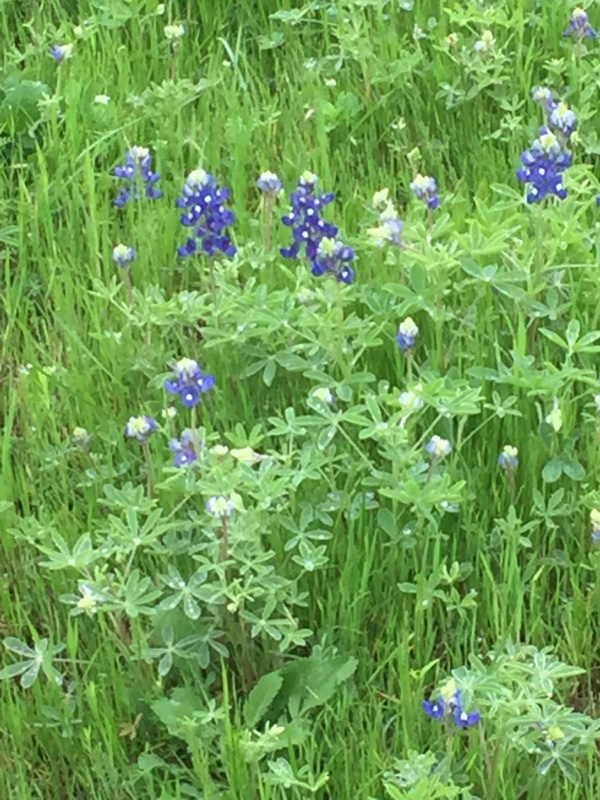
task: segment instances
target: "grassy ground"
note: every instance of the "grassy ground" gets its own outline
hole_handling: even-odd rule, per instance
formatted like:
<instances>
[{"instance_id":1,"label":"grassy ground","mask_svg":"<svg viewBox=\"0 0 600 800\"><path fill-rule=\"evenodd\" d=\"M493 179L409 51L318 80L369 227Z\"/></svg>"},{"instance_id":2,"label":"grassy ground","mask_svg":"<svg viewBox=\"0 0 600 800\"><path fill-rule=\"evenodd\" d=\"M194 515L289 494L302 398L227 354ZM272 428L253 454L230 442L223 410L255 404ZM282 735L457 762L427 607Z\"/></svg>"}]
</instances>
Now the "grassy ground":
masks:
<instances>
[{"instance_id":1,"label":"grassy ground","mask_svg":"<svg viewBox=\"0 0 600 800\"><path fill-rule=\"evenodd\" d=\"M600 795L598 759L600 560L590 536L589 512L600 505L597 344L599 323L597 170L598 44L587 40L587 54L561 35L571 11L561 2L436 3L432 2L233 3L167 2L161 15L153 1L9 2L0 4L3 40L2 305L0 515L2 558L0 629L6 638L66 645L55 663L62 685L43 674L29 689L10 677L0 683L0 798L355 798L446 797L591 799ZM180 659L164 677L140 655L161 645L165 619L154 598L141 613L113 599L94 614L71 615L80 579L110 588L119 599L134 568L157 588L171 564L187 579L201 563L223 588L220 605L201 600L224 629L206 658ZM254 181L264 169L277 170L289 192L308 168L337 196L331 214L357 252L354 286L313 278L307 266L265 251L265 209ZM544 83L578 112L579 126L567 200L526 207L514 171L542 121L530 90ZM185 238L174 203L186 175L200 164L233 190L235 262L176 259L176 248ZM166 439L191 423L201 426L201 439L269 455L259 466L212 460L196 476L172 469ZM160 418L170 400L160 387L174 359L193 357L216 376L216 388L193 416L183 408L174 420ZM165 198L116 209L114 169L130 145L150 146ZM425 716L420 703L453 672L470 706L482 712L481 724L465 733ZM405 222L405 250L381 250L368 240L373 192L387 186ZM238 560L223 567L216 543L224 530L206 521L204 499L234 490L242 494L247 511L231 523ZM133 516L146 519L150 508L133 487L148 487L171 530L132 546ZM417 170L437 177L443 201L432 226L408 187ZM122 437L125 421L138 413L152 414L163 426L145 449ZM133 305L110 254L120 240L136 248ZM56 555L59 534L68 550L87 532L94 557L78 568ZM421 330L413 354L402 355L394 339L399 322L411 315ZM402 427L399 393L421 383L424 407ZM433 433L451 440L451 456L432 465L423 448ZM199 621L181 612L169 622L182 637L204 631L205 607ZM507 443L520 449L514 472L500 470L497 456ZM57 65L47 54L51 46L73 41L73 57ZM253 716L246 702L261 675L277 675L254 699L259 708ZM176 50L164 36L168 23L184 23L186 32ZM325 385L339 398L332 409L307 397ZM488 29L496 39L488 54L478 55L473 46ZM304 664L287 696L282 675L294 663ZM491 653L508 652L506 668L493 675ZM78 425L92 435L88 450L72 441ZM557 402L563 416L560 428L545 421ZM277 243L285 246L290 231L277 224ZM308 304L295 299L310 288L316 293ZM285 728L269 738L266 721ZM298 637L279 648L281 631ZM3 667L20 659L6 649Z\"/></svg>"}]
</instances>

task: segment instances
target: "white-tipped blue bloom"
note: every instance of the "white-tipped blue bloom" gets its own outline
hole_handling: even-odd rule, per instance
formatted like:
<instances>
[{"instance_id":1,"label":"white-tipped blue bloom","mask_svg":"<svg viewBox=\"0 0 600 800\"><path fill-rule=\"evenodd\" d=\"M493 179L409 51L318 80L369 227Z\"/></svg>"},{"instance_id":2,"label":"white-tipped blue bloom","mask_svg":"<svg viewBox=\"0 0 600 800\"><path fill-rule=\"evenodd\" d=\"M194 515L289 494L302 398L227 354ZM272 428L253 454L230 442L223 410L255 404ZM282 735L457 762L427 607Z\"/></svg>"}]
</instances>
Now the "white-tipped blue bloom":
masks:
<instances>
[{"instance_id":1,"label":"white-tipped blue bloom","mask_svg":"<svg viewBox=\"0 0 600 800\"><path fill-rule=\"evenodd\" d=\"M426 450L435 460L440 460L447 456L451 453L452 447L450 441L437 435L433 435L426 446Z\"/></svg>"},{"instance_id":2,"label":"white-tipped blue bloom","mask_svg":"<svg viewBox=\"0 0 600 800\"><path fill-rule=\"evenodd\" d=\"M266 171L260 175L256 183L257 187L266 194L275 195L281 191L282 187L282 182L275 172Z\"/></svg>"},{"instance_id":3,"label":"white-tipped blue bloom","mask_svg":"<svg viewBox=\"0 0 600 800\"><path fill-rule=\"evenodd\" d=\"M514 471L518 465L518 449L515 447L510 445L506 445L501 452L498 458L498 463L501 468L510 471Z\"/></svg>"},{"instance_id":4,"label":"white-tipped blue bloom","mask_svg":"<svg viewBox=\"0 0 600 800\"><path fill-rule=\"evenodd\" d=\"M414 346L419 333L419 329L411 317L407 317L399 326L396 340L402 352L406 352Z\"/></svg>"},{"instance_id":5,"label":"white-tipped blue bloom","mask_svg":"<svg viewBox=\"0 0 600 800\"><path fill-rule=\"evenodd\" d=\"M121 244L120 244L114 247L112 257L113 261L122 268L126 268L136 259L136 252L134 248Z\"/></svg>"}]
</instances>

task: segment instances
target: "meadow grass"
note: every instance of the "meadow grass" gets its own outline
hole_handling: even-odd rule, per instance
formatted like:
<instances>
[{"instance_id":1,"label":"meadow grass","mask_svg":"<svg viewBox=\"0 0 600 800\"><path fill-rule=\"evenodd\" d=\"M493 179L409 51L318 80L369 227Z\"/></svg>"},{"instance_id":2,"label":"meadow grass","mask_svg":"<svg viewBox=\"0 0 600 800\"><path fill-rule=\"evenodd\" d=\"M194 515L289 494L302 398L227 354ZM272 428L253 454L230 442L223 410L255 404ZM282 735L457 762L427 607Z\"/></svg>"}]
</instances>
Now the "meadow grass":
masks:
<instances>
[{"instance_id":1,"label":"meadow grass","mask_svg":"<svg viewBox=\"0 0 600 800\"><path fill-rule=\"evenodd\" d=\"M584 55L562 35L571 12L560 2L437 3L353 2L167 2L161 14L153 0L0 3L5 80L19 78L17 89L2 83L2 307L0 513L3 555L0 632L31 644L42 636L66 646L55 665L64 677L61 687L42 676L27 690L12 678L0 682L0 798L342 798L458 797L595 799L600 795L600 772L593 744L545 770L538 765L565 738L574 749L583 738L533 704L522 711L528 684L505 690L531 749L510 750L514 730L489 720L460 737L424 714L420 703L456 669L512 642L553 651L562 662L581 668L551 689L562 709L598 717L600 559L590 537L589 511L600 506L597 346L599 334L597 121L599 73L595 40ZM263 474L262 501L275 571L296 579L307 600L292 612L311 637L283 655L263 635L250 655L224 633L236 655L228 660L213 652L209 668L180 661L164 679L129 646L152 636L151 617L103 614L72 616L60 597L77 591L78 571L43 567L57 531L71 547L86 531L100 550L107 523L104 486L147 485L142 449L122 438L125 421L143 410L157 418L169 402L160 388L171 362L183 356L195 358L216 377L217 390L200 406L199 420L207 440L278 456L285 484ZM336 196L331 213L357 252L355 286L344 288L264 249L264 222L256 178L267 168L278 172L288 192L307 168ZM327 700L306 716L309 734L254 761L248 755L244 703L259 677L316 651L357 661ZM526 206L514 172L542 122L530 90L545 83L578 113L579 133L566 201ZM210 285L204 258L177 260L176 248L184 239L174 203L186 175L200 164L231 189L238 251L233 267L224 259ZM165 198L113 208L117 182L111 173L131 145L150 146ZM161 506L185 527L203 515L202 492L171 471L166 440L150 447ZM406 250L378 250L369 240L371 197L387 186L405 222ZM216 706L193 736L175 735L156 708L177 688ZM325 562L315 570L290 559L290 525L313 503ZM443 201L432 227L409 187L417 170L436 177ZM137 300L129 304L111 251L120 240L138 250L130 272ZM418 784L385 778L397 760L435 755ZM402 428L397 396L421 382L426 408ZM421 330L413 354L403 355L394 339L399 322L411 314ZM454 448L445 462L431 466L422 453L432 433L449 438ZM310 391L325 384L342 397L332 411L306 402ZM157 584L163 556L151 550L139 554L139 569ZM509 475L498 467L498 455L507 443L519 448L519 467ZM74 42L73 57L57 65L47 54L52 45ZM163 32L169 23L183 23L186 32L175 50ZM486 29L497 41L485 58L472 49ZM73 430L80 425L92 435L89 451L73 445ZM546 421L557 398L563 416L559 431ZM299 289L318 293L313 306L295 302ZM473 687L472 706L485 706L487 688ZM240 466L240 481L249 487L253 467ZM277 245L287 244L289 230L277 224ZM178 503L188 492L194 502L177 516ZM177 419L161 422L172 434L182 430ZM193 572L185 552L171 561ZM296 430L285 415L291 407L301 419ZM346 421L327 416L353 406ZM288 210L286 195L277 201L278 216ZM267 494L283 500L270 510Z\"/></svg>"}]
</instances>

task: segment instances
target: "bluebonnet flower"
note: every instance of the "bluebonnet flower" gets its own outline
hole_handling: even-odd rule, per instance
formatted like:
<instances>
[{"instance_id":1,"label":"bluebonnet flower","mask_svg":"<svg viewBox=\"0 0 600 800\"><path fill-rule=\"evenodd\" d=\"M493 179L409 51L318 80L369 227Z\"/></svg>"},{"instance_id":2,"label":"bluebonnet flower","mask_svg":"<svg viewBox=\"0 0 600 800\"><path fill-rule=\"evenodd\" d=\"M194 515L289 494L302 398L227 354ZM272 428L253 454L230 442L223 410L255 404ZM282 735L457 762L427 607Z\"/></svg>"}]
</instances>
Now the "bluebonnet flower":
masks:
<instances>
[{"instance_id":1,"label":"bluebonnet flower","mask_svg":"<svg viewBox=\"0 0 600 800\"><path fill-rule=\"evenodd\" d=\"M407 317L399 326L396 340L402 352L406 352L414 346L419 332L418 328L411 317Z\"/></svg>"},{"instance_id":2,"label":"bluebonnet flower","mask_svg":"<svg viewBox=\"0 0 600 800\"><path fill-rule=\"evenodd\" d=\"M274 173L267 170L260 175L256 182L257 187L266 194L276 195L282 190L282 182L278 176Z\"/></svg>"},{"instance_id":3,"label":"bluebonnet flower","mask_svg":"<svg viewBox=\"0 0 600 800\"><path fill-rule=\"evenodd\" d=\"M596 204L596 205L600 207L600 195L598 195L595 200Z\"/></svg>"},{"instance_id":4,"label":"bluebonnet flower","mask_svg":"<svg viewBox=\"0 0 600 800\"><path fill-rule=\"evenodd\" d=\"M234 511L242 508L242 498L237 493L233 492L230 497L218 496L209 497L206 503L206 511L211 515L221 519L230 517Z\"/></svg>"},{"instance_id":5,"label":"bluebonnet flower","mask_svg":"<svg viewBox=\"0 0 600 800\"><path fill-rule=\"evenodd\" d=\"M563 102L559 103L555 103L548 118L548 128L555 133L560 132L563 136L565 140L568 140L574 131L577 125L577 119L575 113Z\"/></svg>"},{"instance_id":6,"label":"bluebonnet flower","mask_svg":"<svg viewBox=\"0 0 600 800\"><path fill-rule=\"evenodd\" d=\"M169 443L169 449L174 453L174 466L179 467L188 466L198 460L198 451L202 444L197 439L195 432L190 429L184 429L181 434L180 439L171 439Z\"/></svg>"},{"instance_id":7,"label":"bluebonnet flower","mask_svg":"<svg viewBox=\"0 0 600 800\"><path fill-rule=\"evenodd\" d=\"M534 102L542 106L546 111L550 112L557 106L557 102L554 99L550 90L544 87L534 87L532 91L532 98Z\"/></svg>"},{"instance_id":8,"label":"bluebonnet flower","mask_svg":"<svg viewBox=\"0 0 600 800\"><path fill-rule=\"evenodd\" d=\"M455 682L452 678L440 691L441 697L435 700L423 700L422 707L424 711L430 718L438 720L452 718L456 726L463 728L473 727L479 723L481 719L481 715L479 711L466 712L464 708L461 693L458 689Z\"/></svg>"},{"instance_id":9,"label":"bluebonnet flower","mask_svg":"<svg viewBox=\"0 0 600 800\"><path fill-rule=\"evenodd\" d=\"M72 435L72 439L73 443L83 449L87 449L91 440L91 436L85 428L77 426L73 430Z\"/></svg>"},{"instance_id":10,"label":"bluebonnet flower","mask_svg":"<svg viewBox=\"0 0 600 800\"><path fill-rule=\"evenodd\" d=\"M403 414L400 420L400 427L405 427L410 415L422 409L424 405L424 401L419 394L423 388L422 384L418 384L414 387L416 391L411 390L402 392L399 397L399 401L402 408Z\"/></svg>"},{"instance_id":11,"label":"bluebonnet flower","mask_svg":"<svg viewBox=\"0 0 600 800\"><path fill-rule=\"evenodd\" d=\"M147 147L134 146L126 153L125 164L114 169L113 175L128 182L129 187L121 189L113 204L118 207L123 207L132 199L138 200L142 183L144 186L144 196L150 199L160 199L164 193L154 185L160 180L160 175L152 171L152 158Z\"/></svg>"},{"instance_id":12,"label":"bluebonnet flower","mask_svg":"<svg viewBox=\"0 0 600 800\"><path fill-rule=\"evenodd\" d=\"M165 36L168 41L172 42L173 46L176 47L179 41L185 34L185 27L181 24L177 24L175 25L168 25L164 26L164 32Z\"/></svg>"},{"instance_id":13,"label":"bluebonnet flower","mask_svg":"<svg viewBox=\"0 0 600 800\"><path fill-rule=\"evenodd\" d=\"M464 728L472 727L476 725L480 722L481 718L480 712L476 710L470 713L465 711L460 702L459 693L457 693L457 698L453 710L454 720L457 726Z\"/></svg>"},{"instance_id":14,"label":"bluebonnet flower","mask_svg":"<svg viewBox=\"0 0 600 800\"><path fill-rule=\"evenodd\" d=\"M440 460L450 454L452 449L451 443L447 440L437 435L433 435L427 444L425 449L431 456L437 460Z\"/></svg>"},{"instance_id":15,"label":"bluebonnet flower","mask_svg":"<svg viewBox=\"0 0 600 800\"><path fill-rule=\"evenodd\" d=\"M113 250L112 258L114 262L124 269L128 268L131 263L136 259L136 252L133 248L120 243Z\"/></svg>"},{"instance_id":16,"label":"bluebonnet flower","mask_svg":"<svg viewBox=\"0 0 600 800\"><path fill-rule=\"evenodd\" d=\"M164 387L168 393L179 395L183 405L188 408L193 408L200 402L202 394L211 390L215 384L215 377L211 374L205 374L196 361L188 358L183 358L176 363L173 371L175 380L165 380Z\"/></svg>"},{"instance_id":17,"label":"bluebonnet flower","mask_svg":"<svg viewBox=\"0 0 600 800\"><path fill-rule=\"evenodd\" d=\"M325 387L316 387L311 393L311 397L315 398L321 402L332 407L335 403L335 398L333 394L329 388Z\"/></svg>"},{"instance_id":18,"label":"bluebonnet flower","mask_svg":"<svg viewBox=\"0 0 600 800\"><path fill-rule=\"evenodd\" d=\"M541 128L539 137L533 143L530 149L523 152L521 158L522 166L517 172L518 181L530 184L530 189L527 195L527 203L539 202L552 194L563 200L568 194L562 182L562 174L571 162L571 155L561 144L556 135L546 128Z\"/></svg>"},{"instance_id":19,"label":"bluebonnet flower","mask_svg":"<svg viewBox=\"0 0 600 800\"><path fill-rule=\"evenodd\" d=\"M427 716L433 719L442 719L446 714L446 705L443 699L440 698L436 701L432 701L422 700L422 707Z\"/></svg>"},{"instance_id":20,"label":"bluebonnet flower","mask_svg":"<svg viewBox=\"0 0 600 800\"><path fill-rule=\"evenodd\" d=\"M518 465L518 449L515 447L510 445L506 445L501 452L498 458L498 465L503 469L510 471L514 471Z\"/></svg>"},{"instance_id":21,"label":"bluebonnet flower","mask_svg":"<svg viewBox=\"0 0 600 800\"><path fill-rule=\"evenodd\" d=\"M355 255L354 249L335 239L324 237L319 243L316 255L312 262L312 266L311 271L313 275L320 276L327 273L335 275L336 279L341 282L348 284L353 282L355 275L354 270L348 265Z\"/></svg>"},{"instance_id":22,"label":"bluebonnet flower","mask_svg":"<svg viewBox=\"0 0 600 800\"><path fill-rule=\"evenodd\" d=\"M403 230L403 223L400 219L394 203L389 200L389 190L386 188L374 193L372 204L375 210L379 212L379 226L368 229L368 233L373 239L376 246L382 247L386 244L391 244L397 247L402 247L402 242L401 237Z\"/></svg>"},{"instance_id":23,"label":"bluebonnet flower","mask_svg":"<svg viewBox=\"0 0 600 800\"><path fill-rule=\"evenodd\" d=\"M62 45L54 45L51 49L49 54L57 63L61 63L63 60L71 58L73 54L73 44L70 43Z\"/></svg>"},{"instance_id":24,"label":"bluebonnet flower","mask_svg":"<svg viewBox=\"0 0 600 800\"><path fill-rule=\"evenodd\" d=\"M433 210L439 207L441 201L437 193L437 184L434 178L428 176L424 176L419 173L410 185L410 188L418 199L426 203L429 209Z\"/></svg>"},{"instance_id":25,"label":"bluebonnet flower","mask_svg":"<svg viewBox=\"0 0 600 800\"><path fill-rule=\"evenodd\" d=\"M317 194L316 189L318 177L309 171L305 171L301 176L295 191L291 195L292 208L289 213L282 217L282 222L292 229L293 240L290 246L286 248L281 248L280 253L287 258L296 258L299 254L304 244L306 256L312 261L316 258L320 240L326 237L334 240L339 228L321 219L321 210L335 199L335 193L327 193Z\"/></svg>"},{"instance_id":26,"label":"bluebonnet flower","mask_svg":"<svg viewBox=\"0 0 600 800\"><path fill-rule=\"evenodd\" d=\"M229 257L235 256L236 248L229 237L224 231L236 221L233 212L224 205L230 195L229 189L219 187L214 176L201 169L196 169L189 174L183 186L182 196L176 201L177 208L186 209L180 218L183 227L194 229L194 236L189 237L184 245L180 246L177 252L183 258L198 252L197 238L201 240L202 251L210 257L219 251Z\"/></svg>"},{"instance_id":27,"label":"bluebonnet flower","mask_svg":"<svg viewBox=\"0 0 600 800\"><path fill-rule=\"evenodd\" d=\"M296 258L304 244L306 257L310 260L312 275L319 276L332 273L340 282L348 284L353 282L355 275L354 270L348 265L355 255L354 249L337 240L338 227L323 220L321 216L321 210L335 199L335 193L320 194L316 193L317 176L307 170L301 176L295 192L291 193L292 209L288 214L282 217L282 222L293 230L293 241L289 247L280 249L281 254L288 258Z\"/></svg>"},{"instance_id":28,"label":"bluebonnet flower","mask_svg":"<svg viewBox=\"0 0 600 800\"><path fill-rule=\"evenodd\" d=\"M127 438L133 438L142 443L146 443L153 432L157 430L158 426L156 421L152 418L145 415L135 417L131 416L124 428L124 433Z\"/></svg>"},{"instance_id":29,"label":"bluebonnet flower","mask_svg":"<svg viewBox=\"0 0 600 800\"><path fill-rule=\"evenodd\" d=\"M589 38L595 38L597 34L596 30L590 25L587 12L583 9L579 7L573 11L568 28L563 33L564 38L573 36L578 39Z\"/></svg>"},{"instance_id":30,"label":"bluebonnet flower","mask_svg":"<svg viewBox=\"0 0 600 800\"><path fill-rule=\"evenodd\" d=\"M485 54L493 51L496 41L491 31L487 30L483 32L481 39L475 42L474 47L475 51L481 54Z\"/></svg>"}]
</instances>

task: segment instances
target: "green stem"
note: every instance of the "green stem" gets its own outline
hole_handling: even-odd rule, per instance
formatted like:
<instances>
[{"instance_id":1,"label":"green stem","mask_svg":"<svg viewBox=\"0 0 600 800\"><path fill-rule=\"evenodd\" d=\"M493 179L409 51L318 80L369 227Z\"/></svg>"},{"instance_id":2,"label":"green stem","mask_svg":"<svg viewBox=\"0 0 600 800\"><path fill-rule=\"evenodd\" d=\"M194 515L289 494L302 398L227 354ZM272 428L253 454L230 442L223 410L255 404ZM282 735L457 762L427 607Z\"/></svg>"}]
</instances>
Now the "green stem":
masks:
<instances>
[{"instance_id":1,"label":"green stem","mask_svg":"<svg viewBox=\"0 0 600 800\"><path fill-rule=\"evenodd\" d=\"M146 441L142 446L146 463L147 471L147 494L148 498L152 498L154 490L154 473L152 460L149 446Z\"/></svg>"}]
</instances>

